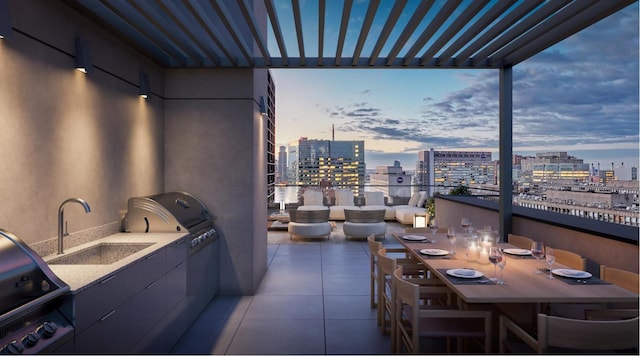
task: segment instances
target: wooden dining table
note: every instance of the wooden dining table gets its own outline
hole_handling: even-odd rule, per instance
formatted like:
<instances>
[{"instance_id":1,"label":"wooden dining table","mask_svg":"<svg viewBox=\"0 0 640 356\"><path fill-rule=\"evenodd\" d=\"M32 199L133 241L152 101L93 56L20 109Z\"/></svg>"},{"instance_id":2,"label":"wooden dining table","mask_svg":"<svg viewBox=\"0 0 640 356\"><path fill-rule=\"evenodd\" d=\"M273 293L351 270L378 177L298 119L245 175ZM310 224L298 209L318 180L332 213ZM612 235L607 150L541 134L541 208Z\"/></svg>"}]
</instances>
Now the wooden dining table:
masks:
<instances>
[{"instance_id":1,"label":"wooden dining table","mask_svg":"<svg viewBox=\"0 0 640 356\"><path fill-rule=\"evenodd\" d=\"M532 257L505 254L507 262L502 274L505 284L498 284L494 282L486 282L488 277L494 277L494 265L487 262L469 261L465 256L467 234L458 234L455 245L456 255L440 256L431 256L418 252L423 249L450 249L450 244L445 233L395 233L391 235L408 250L412 256L423 263L433 274L447 285L467 304L480 303L502 304L515 303L594 303L617 302L638 302L638 294L601 280L594 276L587 278L567 278L554 275L554 279L547 279L548 272L537 274L536 260ZM452 269L464 269L480 271L485 276L478 278L458 278L450 276L446 271ZM422 242L405 240L406 235L423 236L428 240ZM506 243L498 243L499 248L516 248ZM555 262L553 268L565 268L567 267ZM540 260L540 267L547 267L546 261ZM498 267L498 277L500 272Z\"/></svg>"}]
</instances>

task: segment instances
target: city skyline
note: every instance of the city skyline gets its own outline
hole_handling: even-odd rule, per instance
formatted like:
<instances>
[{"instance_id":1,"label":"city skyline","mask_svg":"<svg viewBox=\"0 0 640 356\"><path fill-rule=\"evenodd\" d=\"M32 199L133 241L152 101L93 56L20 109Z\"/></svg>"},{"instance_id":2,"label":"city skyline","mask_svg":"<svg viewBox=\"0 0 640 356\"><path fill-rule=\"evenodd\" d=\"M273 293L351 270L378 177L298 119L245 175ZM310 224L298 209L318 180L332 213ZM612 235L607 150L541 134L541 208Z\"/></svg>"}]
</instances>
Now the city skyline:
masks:
<instances>
[{"instance_id":1,"label":"city skyline","mask_svg":"<svg viewBox=\"0 0 640 356\"><path fill-rule=\"evenodd\" d=\"M340 69L272 69L276 87L276 141L280 146L303 137L314 139L331 139L334 124L336 140L365 140L367 169L380 165L392 165L396 159L406 168L414 167L418 152L432 148L439 150L488 150L498 157L498 70ZM636 3L567 39L515 67L513 73L513 153L534 156L537 152L563 151L605 169L612 165L638 166L639 153L638 116L638 7ZM579 62L568 58L583 58Z\"/></svg>"}]
</instances>

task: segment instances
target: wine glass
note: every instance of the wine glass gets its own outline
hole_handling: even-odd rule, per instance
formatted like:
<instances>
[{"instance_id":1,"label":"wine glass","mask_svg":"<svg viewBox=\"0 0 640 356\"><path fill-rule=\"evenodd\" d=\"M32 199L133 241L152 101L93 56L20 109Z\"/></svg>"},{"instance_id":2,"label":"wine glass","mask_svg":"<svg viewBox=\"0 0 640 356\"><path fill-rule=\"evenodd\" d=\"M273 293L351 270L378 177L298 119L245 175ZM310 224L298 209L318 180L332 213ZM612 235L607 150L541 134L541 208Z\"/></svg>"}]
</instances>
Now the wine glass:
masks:
<instances>
[{"instance_id":1,"label":"wine glass","mask_svg":"<svg viewBox=\"0 0 640 356\"><path fill-rule=\"evenodd\" d=\"M451 245L450 253L451 255L455 255L455 249L456 235L455 228L448 228L447 235L447 237Z\"/></svg>"},{"instance_id":2,"label":"wine glass","mask_svg":"<svg viewBox=\"0 0 640 356\"><path fill-rule=\"evenodd\" d=\"M499 248L494 246L491 246L489 250L489 254L488 256L490 264L491 262L494 266L494 277L490 278L491 281L496 281L498 280L497 275L497 264L504 258Z\"/></svg>"},{"instance_id":3,"label":"wine glass","mask_svg":"<svg viewBox=\"0 0 640 356\"><path fill-rule=\"evenodd\" d=\"M496 245L500 243L501 237L499 231L491 230L490 233L494 240Z\"/></svg>"},{"instance_id":4,"label":"wine glass","mask_svg":"<svg viewBox=\"0 0 640 356\"><path fill-rule=\"evenodd\" d=\"M470 226L470 220L467 218L462 218L461 223L461 227L462 225L463 230L468 231L468 227Z\"/></svg>"},{"instance_id":5,"label":"wine glass","mask_svg":"<svg viewBox=\"0 0 640 356\"><path fill-rule=\"evenodd\" d=\"M537 267L535 272L533 273L538 274L544 273L540 271L539 263L540 259L544 258L545 254L544 243L540 241L535 241L532 243L531 250L532 256L536 259L537 263Z\"/></svg>"},{"instance_id":6,"label":"wine glass","mask_svg":"<svg viewBox=\"0 0 640 356\"><path fill-rule=\"evenodd\" d=\"M435 235L437 233L438 227L436 220L432 220L431 224L430 225L431 232Z\"/></svg>"},{"instance_id":7,"label":"wine glass","mask_svg":"<svg viewBox=\"0 0 640 356\"><path fill-rule=\"evenodd\" d=\"M501 271L500 278L497 282L497 284L503 285L505 283L503 275L503 271L505 266L506 266L507 260L506 255L505 257L501 250L500 249L502 256L501 260L497 264Z\"/></svg>"},{"instance_id":8,"label":"wine glass","mask_svg":"<svg viewBox=\"0 0 640 356\"><path fill-rule=\"evenodd\" d=\"M547 277L549 279L555 279L552 274L552 268L553 264L555 261L555 256L554 251L551 247L546 247L546 259L547 263L549 266L549 273Z\"/></svg>"}]
</instances>

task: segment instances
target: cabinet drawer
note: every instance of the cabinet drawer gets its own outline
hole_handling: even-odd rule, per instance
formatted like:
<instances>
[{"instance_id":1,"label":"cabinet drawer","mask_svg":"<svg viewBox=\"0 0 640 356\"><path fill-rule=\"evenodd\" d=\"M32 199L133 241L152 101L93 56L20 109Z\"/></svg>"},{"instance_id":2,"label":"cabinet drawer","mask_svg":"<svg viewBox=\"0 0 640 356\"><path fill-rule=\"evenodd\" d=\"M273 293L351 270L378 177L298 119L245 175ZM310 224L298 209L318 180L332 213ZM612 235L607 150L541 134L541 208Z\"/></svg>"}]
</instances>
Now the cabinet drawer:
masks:
<instances>
[{"instance_id":1,"label":"cabinet drawer","mask_svg":"<svg viewBox=\"0 0 640 356\"><path fill-rule=\"evenodd\" d=\"M167 270L166 265L166 250L164 248L142 259L130 267L132 275L132 280L134 288L138 288L133 291L134 295L143 288L149 285L154 281L166 274Z\"/></svg>"},{"instance_id":2,"label":"cabinet drawer","mask_svg":"<svg viewBox=\"0 0 640 356\"><path fill-rule=\"evenodd\" d=\"M166 247L167 253L167 270L169 271L173 268L177 266L186 260L188 252L188 247L186 241L186 237L179 240Z\"/></svg>"},{"instance_id":3,"label":"cabinet drawer","mask_svg":"<svg viewBox=\"0 0 640 356\"><path fill-rule=\"evenodd\" d=\"M127 352L133 344L133 340L126 326L129 325L132 311L129 303L126 303L121 306L108 312L100 317L98 321L79 334L76 332L76 354L119 354Z\"/></svg>"},{"instance_id":4,"label":"cabinet drawer","mask_svg":"<svg viewBox=\"0 0 640 356\"><path fill-rule=\"evenodd\" d=\"M132 276L129 270L126 269L103 279L99 282L74 296L75 310L75 324L76 332L82 331L97 321L107 313L123 303L133 295L132 290Z\"/></svg>"},{"instance_id":5,"label":"cabinet drawer","mask_svg":"<svg viewBox=\"0 0 640 356\"><path fill-rule=\"evenodd\" d=\"M181 264L171 270L167 274L167 294L166 292L167 300L167 304L166 309L170 310L178 303L183 299L186 298L187 292L187 262L183 261Z\"/></svg>"},{"instance_id":6,"label":"cabinet drawer","mask_svg":"<svg viewBox=\"0 0 640 356\"><path fill-rule=\"evenodd\" d=\"M149 285L145 287L128 302L131 306L132 310L131 321L128 326L129 332L135 340L139 340L152 329L154 325L161 321L166 316L166 279L163 275L161 278L153 282Z\"/></svg>"}]
</instances>

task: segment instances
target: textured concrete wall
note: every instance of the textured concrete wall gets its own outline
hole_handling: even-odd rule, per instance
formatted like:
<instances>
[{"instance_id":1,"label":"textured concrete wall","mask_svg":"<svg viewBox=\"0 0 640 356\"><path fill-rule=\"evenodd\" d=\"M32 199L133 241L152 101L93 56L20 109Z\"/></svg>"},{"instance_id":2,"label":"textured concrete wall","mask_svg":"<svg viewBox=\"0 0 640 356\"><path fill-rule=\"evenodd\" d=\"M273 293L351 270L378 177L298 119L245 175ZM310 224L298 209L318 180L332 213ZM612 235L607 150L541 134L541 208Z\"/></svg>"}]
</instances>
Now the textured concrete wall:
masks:
<instances>
[{"instance_id":1,"label":"textured concrete wall","mask_svg":"<svg viewBox=\"0 0 640 356\"><path fill-rule=\"evenodd\" d=\"M266 218L266 163L264 119L259 113L253 88L266 88L266 74L265 70L183 69L166 70L165 137L165 190L186 190L201 198L217 217L216 223L222 236L220 262L220 293L231 295L253 294L266 271L267 243Z\"/></svg>"},{"instance_id":2,"label":"textured concrete wall","mask_svg":"<svg viewBox=\"0 0 640 356\"><path fill-rule=\"evenodd\" d=\"M65 214L71 233L119 221L128 197L162 192L163 185L163 102L156 97L146 101L138 96L138 76L141 69L148 73L152 90L161 93L163 85L162 69L89 22L59 1L36 0L24 1L13 0L9 4L14 31L12 40L0 40L0 227L13 232L30 245L57 236L57 210L62 201L70 197L79 197L87 200L93 211L87 215L78 204L66 207ZM86 75L74 70L75 36L81 36L89 45L95 70Z\"/></svg>"}]
</instances>

